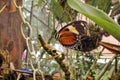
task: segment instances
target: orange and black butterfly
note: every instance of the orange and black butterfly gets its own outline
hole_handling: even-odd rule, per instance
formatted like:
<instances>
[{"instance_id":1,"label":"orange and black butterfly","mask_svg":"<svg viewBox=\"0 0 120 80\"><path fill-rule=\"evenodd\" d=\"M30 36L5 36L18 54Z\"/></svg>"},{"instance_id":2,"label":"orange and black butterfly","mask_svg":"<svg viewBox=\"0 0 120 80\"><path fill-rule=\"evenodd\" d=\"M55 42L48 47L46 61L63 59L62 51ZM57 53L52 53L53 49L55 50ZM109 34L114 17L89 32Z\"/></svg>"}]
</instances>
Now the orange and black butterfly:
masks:
<instances>
[{"instance_id":1,"label":"orange and black butterfly","mask_svg":"<svg viewBox=\"0 0 120 80\"><path fill-rule=\"evenodd\" d=\"M57 36L60 43L64 46L72 49L79 50L84 52L93 50L94 49L99 45L97 44L96 44L98 38L98 35L97 35L94 36L89 33L92 31L89 31L89 27L87 26L87 22L81 20L79 21L75 21L70 23L66 25L61 29L57 32ZM101 39L98 40L99 42ZM97 30L96 32L98 32Z\"/></svg>"}]
</instances>

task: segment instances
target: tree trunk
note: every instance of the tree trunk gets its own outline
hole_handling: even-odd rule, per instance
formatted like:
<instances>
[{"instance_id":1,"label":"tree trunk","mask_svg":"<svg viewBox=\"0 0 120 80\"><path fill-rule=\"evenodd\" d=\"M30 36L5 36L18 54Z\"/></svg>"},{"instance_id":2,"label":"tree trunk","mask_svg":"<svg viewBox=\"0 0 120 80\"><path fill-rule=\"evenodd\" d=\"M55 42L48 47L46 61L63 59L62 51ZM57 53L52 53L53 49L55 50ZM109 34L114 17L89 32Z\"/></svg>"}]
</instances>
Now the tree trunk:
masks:
<instances>
[{"instance_id":1,"label":"tree trunk","mask_svg":"<svg viewBox=\"0 0 120 80\"><path fill-rule=\"evenodd\" d=\"M7 6L2 12L1 14L0 12L0 49L3 50L8 50L10 54L10 61L13 62L13 63L15 67L16 68L20 68L21 62L21 55L25 48L25 41L22 36L20 28L21 23L21 19L19 13L12 2L12 0L0 0L0 10L6 3L7 5ZM21 0L17 0L17 2L21 3Z\"/></svg>"}]
</instances>

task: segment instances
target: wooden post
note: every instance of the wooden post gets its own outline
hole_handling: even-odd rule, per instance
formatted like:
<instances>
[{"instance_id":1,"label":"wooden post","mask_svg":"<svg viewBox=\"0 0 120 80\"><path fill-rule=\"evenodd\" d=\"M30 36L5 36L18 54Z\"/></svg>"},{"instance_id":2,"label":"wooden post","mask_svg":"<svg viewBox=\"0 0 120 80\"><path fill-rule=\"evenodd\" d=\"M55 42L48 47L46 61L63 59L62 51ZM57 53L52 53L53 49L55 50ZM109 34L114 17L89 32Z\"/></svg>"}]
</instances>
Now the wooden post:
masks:
<instances>
[{"instance_id":1,"label":"wooden post","mask_svg":"<svg viewBox=\"0 0 120 80\"><path fill-rule=\"evenodd\" d=\"M21 62L21 55L25 48L25 40L24 40L20 30L21 20L20 15L19 17L19 13L16 9L14 5L14 4L11 3L12 0L11 1L7 0L0 0L0 9L2 8L4 4L2 3L6 3L8 4L6 8L1 12L3 13L0 13L0 49L3 50L8 50L10 54L10 61L13 62L13 63L15 67L16 68L20 68ZM21 0L17 0L20 2L21 4ZM12 7L13 5L13 9ZM11 9L13 10L10 10Z\"/></svg>"}]
</instances>

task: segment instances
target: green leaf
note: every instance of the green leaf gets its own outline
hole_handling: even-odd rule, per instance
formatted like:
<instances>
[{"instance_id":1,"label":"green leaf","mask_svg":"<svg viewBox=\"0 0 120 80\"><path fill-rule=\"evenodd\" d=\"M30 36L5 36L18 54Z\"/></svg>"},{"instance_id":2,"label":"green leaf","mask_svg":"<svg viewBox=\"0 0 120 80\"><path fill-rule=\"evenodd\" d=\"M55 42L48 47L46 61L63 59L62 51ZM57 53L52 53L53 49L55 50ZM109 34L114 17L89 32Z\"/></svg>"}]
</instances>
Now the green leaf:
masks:
<instances>
[{"instance_id":1,"label":"green leaf","mask_svg":"<svg viewBox=\"0 0 120 80\"><path fill-rule=\"evenodd\" d=\"M68 18L66 14L64 14L64 10L63 9L60 5L56 0L51 0L50 9L53 13L56 18L62 22L68 22Z\"/></svg>"},{"instance_id":2,"label":"green leaf","mask_svg":"<svg viewBox=\"0 0 120 80\"><path fill-rule=\"evenodd\" d=\"M38 0L38 7L40 7L42 3L43 0Z\"/></svg>"},{"instance_id":3,"label":"green leaf","mask_svg":"<svg viewBox=\"0 0 120 80\"><path fill-rule=\"evenodd\" d=\"M111 18L105 13L101 10L100 9L96 9L96 8L87 4L80 2L82 1L74 0L67 0L69 6L74 9L81 13L82 14L89 18L100 26L110 34L116 38L116 39L120 41L120 26Z\"/></svg>"}]
</instances>

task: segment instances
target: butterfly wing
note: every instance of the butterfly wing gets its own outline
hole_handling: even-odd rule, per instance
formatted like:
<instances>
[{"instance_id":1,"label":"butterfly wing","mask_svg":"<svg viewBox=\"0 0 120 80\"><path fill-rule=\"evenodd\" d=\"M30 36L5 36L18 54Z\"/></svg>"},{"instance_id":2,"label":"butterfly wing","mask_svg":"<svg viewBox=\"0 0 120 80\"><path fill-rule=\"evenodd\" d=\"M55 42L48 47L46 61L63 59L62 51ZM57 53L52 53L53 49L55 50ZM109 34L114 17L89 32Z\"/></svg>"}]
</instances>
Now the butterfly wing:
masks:
<instances>
[{"instance_id":1,"label":"butterfly wing","mask_svg":"<svg viewBox=\"0 0 120 80\"><path fill-rule=\"evenodd\" d=\"M85 33L86 26L86 22L84 21L75 21L71 23L70 23L62 28L58 33L59 37L59 41L63 46L72 48L75 47L75 46L78 42L79 39L77 38L85 34L86 32Z\"/></svg>"},{"instance_id":2,"label":"butterfly wing","mask_svg":"<svg viewBox=\"0 0 120 80\"><path fill-rule=\"evenodd\" d=\"M59 29L61 30L57 33L60 34L63 32L68 31L79 35L86 34L87 28L87 23L84 21L75 21L73 22L72 22L68 24L61 29Z\"/></svg>"},{"instance_id":3,"label":"butterfly wing","mask_svg":"<svg viewBox=\"0 0 120 80\"><path fill-rule=\"evenodd\" d=\"M61 44L68 47L72 46L77 43L76 37L77 35L70 32L64 32L63 35L62 34L59 40Z\"/></svg>"}]
</instances>

